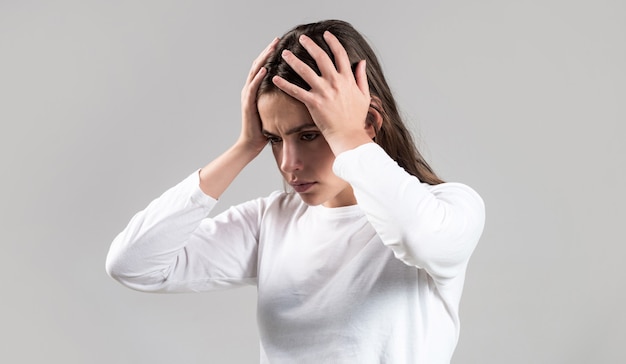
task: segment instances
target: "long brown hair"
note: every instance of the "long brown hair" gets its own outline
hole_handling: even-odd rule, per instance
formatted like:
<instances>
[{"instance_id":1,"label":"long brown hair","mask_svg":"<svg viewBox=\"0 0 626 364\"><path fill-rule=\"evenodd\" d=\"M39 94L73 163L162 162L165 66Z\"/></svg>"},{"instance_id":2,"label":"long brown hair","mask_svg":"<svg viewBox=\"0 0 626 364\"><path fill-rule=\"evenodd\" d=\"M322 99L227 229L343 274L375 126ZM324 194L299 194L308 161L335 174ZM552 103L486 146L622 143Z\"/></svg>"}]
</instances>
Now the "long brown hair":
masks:
<instances>
[{"instance_id":1,"label":"long brown hair","mask_svg":"<svg viewBox=\"0 0 626 364\"><path fill-rule=\"evenodd\" d=\"M258 90L257 97L266 94L281 92L272 82L273 76L278 75L290 82L310 91L310 86L282 59L281 54L284 49L288 49L301 60L309 66L319 75L320 71L315 61L298 41L300 35L305 34L318 44L331 58L335 62L332 52L323 38L324 32L328 30L337 37L346 50L350 61L354 69L360 60L366 59L366 71L371 97L380 99L380 105L371 105L380 112L383 119L382 125L376 133L375 142L381 146L391 158L409 173L415 176L421 181L433 185L444 182L434 172L419 152L399 113L395 100L388 85L376 56L372 49L362 35L349 23L339 20L326 20L314 23L300 25L287 32L281 39L276 48L275 52L270 58L265 66L268 71Z\"/></svg>"}]
</instances>

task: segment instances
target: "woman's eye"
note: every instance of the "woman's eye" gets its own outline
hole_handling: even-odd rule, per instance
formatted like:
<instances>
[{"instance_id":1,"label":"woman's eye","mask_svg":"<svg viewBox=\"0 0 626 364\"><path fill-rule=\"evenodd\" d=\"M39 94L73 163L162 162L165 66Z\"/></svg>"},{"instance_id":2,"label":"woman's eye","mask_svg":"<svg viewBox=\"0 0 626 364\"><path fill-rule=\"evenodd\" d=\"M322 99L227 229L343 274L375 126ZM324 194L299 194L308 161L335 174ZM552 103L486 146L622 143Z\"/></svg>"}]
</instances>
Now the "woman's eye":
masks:
<instances>
[{"instance_id":1,"label":"woman's eye","mask_svg":"<svg viewBox=\"0 0 626 364\"><path fill-rule=\"evenodd\" d=\"M267 140L268 140L270 144L276 144L280 142L282 140L279 137L269 136L268 135Z\"/></svg>"},{"instance_id":2,"label":"woman's eye","mask_svg":"<svg viewBox=\"0 0 626 364\"><path fill-rule=\"evenodd\" d=\"M306 133L301 135L301 139L305 141L311 141L315 139L320 134L316 133Z\"/></svg>"}]
</instances>

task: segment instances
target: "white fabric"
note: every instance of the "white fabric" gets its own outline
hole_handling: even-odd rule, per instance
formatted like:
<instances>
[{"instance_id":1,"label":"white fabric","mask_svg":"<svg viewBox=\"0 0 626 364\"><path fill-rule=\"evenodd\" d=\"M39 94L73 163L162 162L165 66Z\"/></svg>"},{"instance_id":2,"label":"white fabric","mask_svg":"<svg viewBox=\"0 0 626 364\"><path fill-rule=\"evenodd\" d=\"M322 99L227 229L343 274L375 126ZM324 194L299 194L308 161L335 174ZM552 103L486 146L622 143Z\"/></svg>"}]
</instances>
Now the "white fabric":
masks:
<instances>
[{"instance_id":1,"label":"white fabric","mask_svg":"<svg viewBox=\"0 0 626 364\"><path fill-rule=\"evenodd\" d=\"M353 186L358 205L336 208L305 205L296 193L279 192L235 206L213 218L206 218L216 201L199 190L198 172L193 174L155 200L144 210L136 214L112 244L107 259L107 272L124 285L142 291L175 292L204 291L249 284L258 284L258 317L262 363L449 363L458 339L459 329L458 309L468 261L482 232L484 221L484 205L477 193L463 184L447 183L431 186L406 173L378 145L371 143L341 154L335 159L334 172Z\"/></svg>"}]
</instances>

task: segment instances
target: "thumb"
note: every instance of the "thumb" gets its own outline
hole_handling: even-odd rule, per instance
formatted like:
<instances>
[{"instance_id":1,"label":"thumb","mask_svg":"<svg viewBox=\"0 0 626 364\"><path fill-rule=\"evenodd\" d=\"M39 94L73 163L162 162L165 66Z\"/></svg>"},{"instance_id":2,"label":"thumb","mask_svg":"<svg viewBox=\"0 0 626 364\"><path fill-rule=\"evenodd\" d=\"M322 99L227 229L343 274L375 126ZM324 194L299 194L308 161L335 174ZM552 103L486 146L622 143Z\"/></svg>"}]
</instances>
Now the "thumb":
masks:
<instances>
[{"instance_id":1,"label":"thumb","mask_svg":"<svg viewBox=\"0 0 626 364\"><path fill-rule=\"evenodd\" d=\"M357 85L363 94L365 94L369 95L369 87L367 79L366 70L366 60L360 60L356 67L355 74L355 76Z\"/></svg>"}]
</instances>

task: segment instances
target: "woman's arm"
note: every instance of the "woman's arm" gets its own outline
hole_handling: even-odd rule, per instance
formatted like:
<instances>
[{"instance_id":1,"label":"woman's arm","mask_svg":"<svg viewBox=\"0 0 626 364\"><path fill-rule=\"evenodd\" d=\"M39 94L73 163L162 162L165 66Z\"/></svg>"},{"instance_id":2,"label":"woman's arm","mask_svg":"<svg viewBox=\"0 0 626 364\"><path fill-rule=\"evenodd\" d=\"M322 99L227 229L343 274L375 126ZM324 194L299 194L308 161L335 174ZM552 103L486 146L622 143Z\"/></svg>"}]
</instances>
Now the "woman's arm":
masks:
<instances>
[{"instance_id":1,"label":"woman's arm","mask_svg":"<svg viewBox=\"0 0 626 364\"><path fill-rule=\"evenodd\" d=\"M256 107L256 92L266 72L262 66L277 44L278 39L274 39L253 63L241 95L242 115L242 131L235 144L212 162L150 203L148 207L134 216L124 230L113 241L107 258L106 269L110 276L131 288L148 291L183 291L211 289L225 285L248 282L256 277L256 243L259 208L258 201L242 204L213 219L205 219L219 197L248 163L256 157L267 143L267 138L261 134L261 124Z\"/></svg>"},{"instance_id":2,"label":"woman's arm","mask_svg":"<svg viewBox=\"0 0 626 364\"><path fill-rule=\"evenodd\" d=\"M409 265L425 269L438 283L442 283L463 273L467 263L482 233L485 221L485 207L482 199L472 188L460 183L444 183L432 186L421 182L402 168L377 145L371 143L343 153L338 156L333 167L335 173L350 183L353 188L358 204L364 211L385 245L392 249L396 257Z\"/></svg>"},{"instance_id":3,"label":"woman's arm","mask_svg":"<svg viewBox=\"0 0 626 364\"><path fill-rule=\"evenodd\" d=\"M213 218L206 217L216 203L215 199L204 194L199 187L199 177L196 171L180 183L167 191L134 216L123 231L113 240L107 257L106 270L109 275L127 287L142 291L175 292L204 291L246 284L253 284L256 280L257 242L259 221L262 211L262 200L250 201L232 208Z\"/></svg>"}]
</instances>

